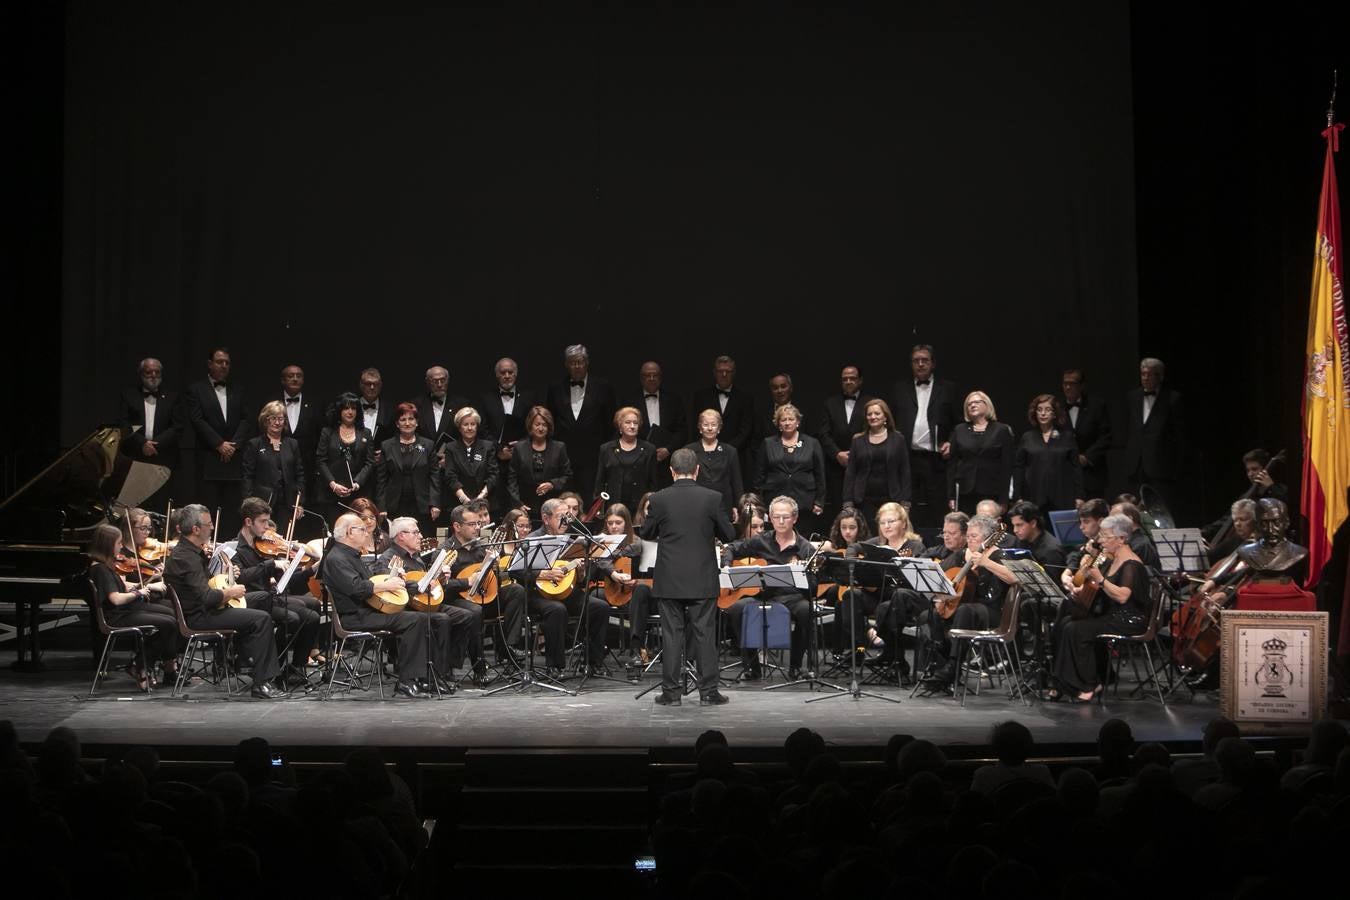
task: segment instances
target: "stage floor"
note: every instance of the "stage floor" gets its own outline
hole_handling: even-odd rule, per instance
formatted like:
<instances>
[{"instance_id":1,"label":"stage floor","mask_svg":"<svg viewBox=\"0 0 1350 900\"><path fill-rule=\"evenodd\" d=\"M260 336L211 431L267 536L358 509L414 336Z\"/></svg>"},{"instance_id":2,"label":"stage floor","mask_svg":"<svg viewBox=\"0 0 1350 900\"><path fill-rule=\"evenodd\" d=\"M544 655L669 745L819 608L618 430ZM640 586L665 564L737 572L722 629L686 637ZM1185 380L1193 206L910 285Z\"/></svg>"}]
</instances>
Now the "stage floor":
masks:
<instances>
[{"instance_id":1,"label":"stage floor","mask_svg":"<svg viewBox=\"0 0 1350 900\"><path fill-rule=\"evenodd\" d=\"M1205 723L1219 714L1215 695L1179 691L1166 708L1154 700L1127 700L1128 682L1119 700L1108 698L1106 705L1035 701L1029 707L996 690L968 696L964 710L952 697L910 697L908 689L866 687L902 701L898 704L867 698L803 702L821 694L796 686L767 692L746 684L723 688L731 703L720 707L699 707L696 695L677 708L654 706L655 692L635 701L636 692L655 683L651 674L639 685L590 680L576 697L535 689L521 695L512 689L487 697L482 690L465 689L441 700L378 699L374 694L351 693L323 701L313 694L280 701L255 701L245 696L226 699L212 686L193 686L187 699L171 699L166 688L146 697L135 692L127 675L117 671L106 679L97 699L85 700L92 675L88 654L64 650L46 653L44 673L15 673L9 667L14 652L0 653L0 719L12 719L22 742L37 742L55 725L72 727L85 746L147 744L165 748L227 746L254 735L284 747L346 747L364 745L417 748L686 748L707 728L721 729L736 747L780 747L788 732L805 725L839 748L880 747L895 733L908 733L945 746L983 745L993 724L1013 717L1029 727L1040 744L1090 746L1105 719L1126 718L1139 741L1197 742Z\"/></svg>"}]
</instances>

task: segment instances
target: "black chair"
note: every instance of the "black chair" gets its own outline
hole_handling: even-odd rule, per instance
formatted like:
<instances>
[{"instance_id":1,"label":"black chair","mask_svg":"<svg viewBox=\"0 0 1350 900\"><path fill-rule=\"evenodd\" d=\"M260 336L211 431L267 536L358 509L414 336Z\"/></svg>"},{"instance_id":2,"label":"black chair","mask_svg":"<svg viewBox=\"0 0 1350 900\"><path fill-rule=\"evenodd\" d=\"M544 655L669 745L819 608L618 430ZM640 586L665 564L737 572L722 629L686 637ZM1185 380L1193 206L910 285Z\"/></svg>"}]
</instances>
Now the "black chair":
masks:
<instances>
[{"instance_id":1,"label":"black chair","mask_svg":"<svg viewBox=\"0 0 1350 900\"><path fill-rule=\"evenodd\" d=\"M91 581L85 578L86 600L93 611L98 632L104 636L103 648L95 668L95 673L88 697L93 698L102 679L107 674L106 668L111 655L117 648L118 641L123 638L131 638L133 645L133 654L139 656L143 673L149 670L145 644L147 638L154 636L157 632L156 626L151 625L129 626L111 626L107 623L102 606L98 601L97 594ZM150 679L147 678L143 692L147 694L151 692Z\"/></svg>"},{"instance_id":2,"label":"black chair","mask_svg":"<svg viewBox=\"0 0 1350 900\"><path fill-rule=\"evenodd\" d=\"M171 601L180 634L187 641L171 696L177 697L191 678L199 677L218 686L223 678L227 694L233 694L236 688L230 652L237 632L233 629L197 629L187 624L179 599L172 586L166 584L166 595ZM207 648L214 650L215 660L208 658Z\"/></svg>"},{"instance_id":3,"label":"black chair","mask_svg":"<svg viewBox=\"0 0 1350 900\"><path fill-rule=\"evenodd\" d=\"M1019 585L1014 585L1008 592L1003 604L999 625L992 629L951 629L948 634L956 643L956 672L952 689L954 693L960 688L960 704L964 706L971 673L964 663L965 648L970 647L976 680L975 693L979 693L981 678L987 678L994 687L994 673L1006 669L1009 699L1021 699L1029 706L1031 691L1022 678L1016 646L1022 595ZM992 648L994 662L990 667L984 648Z\"/></svg>"},{"instance_id":4,"label":"black chair","mask_svg":"<svg viewBox=\"0 0 1350 900\"><path fill-rule=\"evenodd\" d=\"M1095 638L1104 644L1108 652L1108 663L1115 686L1115 697L1119 698L1121 668L1125 657L1129 656L1137 684L1131 696L1138 695L1152 685L1161 704L1166 707L1166 700L1159 675L1167 666L1168 657L1161 646L1159 636L1167 597L1166 588L1156 579L1150 586L1150 610L1145 631L1139 634L1101 634ZM1141 648L1143 652L1148 670L1147 678L1142 677L1138 667L1137 652ZM1099 703L1104 703L1106 691L1099 693ZM1153 656L1155 651L1159 662L1154 665Z\"/></svg>"},{"instance_id":5,"label":"black chair","mask_svg":"<svg viewBox=\"0 0 1350 900\"><path fill-rule=\"evenodd\" d=\"M349 630L344 627L335 604L327 602L334 637L338 642L335 655L329 662L330 668L326 698L331 699L339 667L343 668L351 680L344 682L344 686L349 686L365 691L370 689L364 682L372 676L376 679L380 698L384 700L383 683L383 656L384 642L392 636L389 630ZM371 663L373 671L365 676L360 673L361 660L365 658L373 645L375 653ZM356 649L356 657L354 666L346 657L348 641L354 642Z\"/></svg>"}]
</instances>

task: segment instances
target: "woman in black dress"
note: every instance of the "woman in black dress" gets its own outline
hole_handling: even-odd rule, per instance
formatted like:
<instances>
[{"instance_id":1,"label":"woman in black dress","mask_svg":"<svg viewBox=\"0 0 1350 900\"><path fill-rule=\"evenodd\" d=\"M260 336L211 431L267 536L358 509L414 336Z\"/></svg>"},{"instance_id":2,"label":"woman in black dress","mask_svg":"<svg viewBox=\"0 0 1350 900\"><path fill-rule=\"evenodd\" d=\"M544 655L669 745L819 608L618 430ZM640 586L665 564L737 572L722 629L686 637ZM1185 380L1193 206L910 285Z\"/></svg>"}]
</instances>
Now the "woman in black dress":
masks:
<instances>
[{"instance_id":1,"label":"woman in black dress","mask_svg":"<svg viewBox=\"0 0 1350 900\"><path fill-rule=\"evenodd\" d=\"M284 531L298 497L302 510L305 502L303 495L304 469L298 444L293 438L285 436L286 414L284 405L279 401L272 401L264 405L258 417L260 434L247 442L242 450L240 484L242 497L258 497L275 509L274 520L279 531Z\"/></svg>"},{"instance_id":2,"label":"woman in black dress","mask_svg":"<svg viewBox=\"0 0 1350 900\"><path fill-rule=\"evenodd\" d=\"M1033 427L1022 434L1016 453L1014 470L1015 496L1033 503L1041 510L1074 510L1084 497L1082 473L1078 458L1079 453L1075 436L1066 426L1068 420L1058 397L1050 394L1041 394L1032 399L1027 417Z\"/></svg>"},{"instance_id":3,"label":"woman in black dress","mask_svg":"<svg viewBox=\"0 0 1350 900\"><path fill-rule=\"evenodd\" d=\"M1097 586L1108 606L1106 615L1067 621L1061 625L1054 661L1054 676L1060 687L1050 693L1052 697L1067 695L1079 701L1090 701L1102 688L1103 679L1099 666L1099 647L1095 637L1105 633L1138 634L1145 630L1150 609L1149 582L1146 566L1127 544L1133 524L1124 515L1111 515L1101 521L1097 541L1110 557L1110 565L1105 575L1096 567L1088 571L1086 579Z\"/></svg>"},{"instance_id":4,"label":"woman in black dress","mask_svg":"<svg viewBox=\"0 0 1350 900\"><path fill-rule=\"evenodd\" d=\"M111 628L150 625L156 628L154 635L146 639L146 659L163 661L166 675L175 671L174 661L179 648L179 635L175 613L169 607L154 602L155 598L162 597L165 586L162 580L142 586L138 584L129 584L115 568L119 545L124 542L119 528L101 522L94 529L87 553L93 561L88 571L95 593L94 602L102 608L105 621ZM152 686L152 675L143 669L139 658L132 661L126 670L142 691ZM149 529L149 519L146 515L142 527Z\"/></svg>"},{"instance_id":5,"label":"woman in black dress","mask_svg":"<svg viewBox=\"0 0 1350 900\"><path fill-rule=\"evenodd\" d=\"M376 469L379 504L390 521L402 517L416 517L420 529L427 535L435 535L435 522L440 516L443 470L437 465L432 452L434 444L430 438L418 435L418 416L415 404L405 402L398 405L396 424L398 434L381 445L381 459Z\"/></svg>"},{"instance_id":6,"label":"woman in black dress","mask_svg":"<svg viewBox=\"0 0 1350 900\"><path fill-rule=\"evenodd\" d=\"M973 515L980 500L992 499L1005 506L1010 495L1016 440L1010 427L997 421L994 406L988 395L981 391L973 391L964 399L965 421L953 428L948 457L948 498L952 497L959 487L959 494L954 504L949 500L950 507Z\"/></svg>"},{"instance_id":7,"label":"woman in black dress","mask_svg":"<svg viewBox=\"0 0 1350 900\"><path fill-rule=\"evenodd\" d=\"M818 531L818 517L822 512L826 494L826 487L823 449L817 439L800 431L802 415L795 405L787 403L778 407L774 415L774 423L780 432L777 436L766 438L756 464L755 484L762 497L771 503L773 498L786 495L796 501L800 512L797 527L798 533L808 535Z\"/></svg>"},{"instance_id":8,"label":"woman in black dress","mask_svg":"<svg viewBox=\"0 0 1350 900\"><path fill-rule=\"evenodd\" d=\"M508 492L512 506L529 508L532 519L540 519L540 508L546 500L555 498L568 489L574 475L565 442L552 439L554 424L552 413L544 406L534 406L527 415L524 425L528 436L514 443L508 470Z\"/></svg>"},{"instance_id":9,"label":"woman in black dress","mask_svg":"<svg viewBox=\"0 0 1350 900\"><path fill-rule=\"evenodd\" d=\"M638 500L654 486L656 478L656 446L638 438L642 415L635 407L621 407L615 414L613 419L618 435L617 439L602 444L599 449L596 481L596 497L602 492L609 494L609 502L622 504L627 509L638 509Z\"/></svg>"},{"instance_id":10,"label":"woman in black dress","mask_svg":"<svg viewBox=\"0 0 1350 900\"><path fill-rule=\"evenodd\" d=\"M319 476L316 487L316 500L325 519L331 526L341 511L340 503L351 505L355 498L367 496L372 492L369 485L374 473L373 453L375 448L372 435L361 423L360 399L354 393L343 393L336 401L328 423L320 433L316 461Z\"/></svg>"},{"instance_id":11,"label":"woman in black dress","mask_svg":"<svg viewBox=\"0 0 1350 900\"><path fill-rule=\"evenodd\" d=\"M492 487L497 482L498 468L494 442L479 438L481 416L474 408L465 406L454 413L454 420L460 439L451 442L446 448L445 493L444 503L451 506L486 499Z\"/></svg>"},{"instance_id":12,"label":"woman in black dress","mask_svg":"<svg viewBox=\"0 0 1350 900\"><path fill-rule=\"evenodd\" d=\"M896 652L900 645L900 631L910 619L926 602L922 596L907 588L899 588L890 578L878 591L855 591L842 598L836 620L842 633L846 637L850 615L859 615L856 636L861 638L865 633L866 625L861 615L875 614L879 633L885 644L884 660L897 659L903 676L908 674L909 668L903 654ZM893 550L900 556L914 557L923 553L923 543L918 534L913 531L907 510L901 503L890 502L882 505L877 512L877 536L860 542ZM856 555L861 553L854 544L852 552Z\"/></svg>"},{"instance_id":13,"label":"woman in black dress","mask_svg":"<svg viewBox=\"0 0 1350 900\"><path fill-rule=\"evenodd\" d=\"M704 409L698 416L697 423L700 439L687 445L686 449L693 451L698 459L697 483L722 494L724 507L730 515L733 523L738 523L737 499L744 491L738 448L726 443L720 442L719 437L723 422L722 415L715 409Z\"/></svg>"},{"instance_id":14,"label":"woman in black dress","mask_svg":"<svg viewBox=\"0 0 1350 900\"><path fill-rule=\"evenodd\" d=\"M849 450L849 461L845 471L843 495L844 505L852 505L861 511L866 520L874 519L881 505L889 501L896 501L908 504L911 494L909 452L903 436L896 430L890 408L882 399L870 399L864 406L865 432L854 437Z\"/></svg>"}]
</instances>

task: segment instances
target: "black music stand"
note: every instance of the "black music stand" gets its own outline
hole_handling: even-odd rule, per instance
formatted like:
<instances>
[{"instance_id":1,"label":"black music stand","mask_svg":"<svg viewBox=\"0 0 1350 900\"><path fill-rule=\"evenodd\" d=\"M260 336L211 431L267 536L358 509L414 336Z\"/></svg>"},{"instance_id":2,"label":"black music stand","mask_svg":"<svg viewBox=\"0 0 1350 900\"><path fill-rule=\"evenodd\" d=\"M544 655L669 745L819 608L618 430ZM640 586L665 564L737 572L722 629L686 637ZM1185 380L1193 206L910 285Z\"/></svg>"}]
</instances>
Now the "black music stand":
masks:
<instances>
[{"instance_id":1,"label":"black music stand","mask_svg":"<svg viewBox=\"0 0 1350 900\"><path fill-rule=\"evenodd\" d=\"M1160 571L1165 574L1185 574L1193 572L1203 573L1208 570L1209 564L1204 552L1204 546L1200 530L1196 528L1157 528L1150 533L1159 554Z\"/></svg>"},{"instance_id":2,"label":"black music stand","mask_svg":"<svg viewBox=\"0 0 1350 900\"><path fill-rule=\"evenodd\" d=\"M768 612L775 599L764 595L767 588L783 588L806 593L810 611L810 621L806 637L806 677L787 681L780 684L763 686L760 690L767 691L803 684L813 690L817 684L842 693L848 689L818 677L815 668L814 634L816 629L816 599L805 577L805 565L800 563L774 565L733 567L727 571L734 587L746 586L746 575L752 576L762 586L757 598L761 615L761 650L768 651ZM789 621L789 645L791 628Z\"/></svg>"},{"instance_id":3,"label":"black music stand","mask_svg":"<svg viewBox=\"0 0 1350 900\"><path fill-rule=\"evenodd\" d=\"M936 601L949 599L958 594L939 563L930 559L906 557L899 557L894 561L897 571L896 576L900 586L927 596L935 604L930 614L937 619ZM930 624L929 636L925 639L925 671L931 671L932 646L937 644L933 637L933 630ZM914 686L909 696L914 697L925 685L925 676L920 671L916 649Z\"/></svg>"},{"instance_id":4,"label":"black music stand","mask_svg":"<svg viewBox=\"0 0 1350 900\"><path fill-rule=\"evenodd\" d=\"M434 642L433 637L432 608L429 604L424 612L427 623L426 672L426 681L432 688L436 699L443 699L445 695L454 693L454 686L444 679L435 667L433 650ZM442 547L437 553L431 566L425 570L426 574L417 583L416 589L418 594L427 592L433 582L437 580L448 551Z\"/></svg>"},{"instance_id":5,"label":"black music stand","mask_svg":"<svg viewBox=\"0 0 1350 900\"><path fill-rule=\"evenodd\" d=\"M591 675L586 659L588 649L581 636L588 633L589 610L590 606L589 588L592 560L612 557L617 541L609 541L601 538L612 537L622 539L622 536L597 536L592 534L580 520L574 518L569 521L569 528L574 528L574 538L559 559L585 559L577 571L577 585L573 590L574 597L579 590L581 597L581 608L569 653L573 657L567 668L579 675L578 690L592 677L626 684L627 680L605 675Z\"/></svg>"},{"instance_id":6,"label":"black music stand","mask_svg":"<svg viewBox=\"0 0 1350 900\"><path fill-rule=\"evenodd\" d=\"M894 561L876 561L850 557L822 557L821 575L832 576L835 583L847 584L851 603L857 603L859 595L855 593L855 588L869 586L881 589L888 574L894 571ZM850 635L850 687L841 692L807 699L807 703L847 696L857 700L864 696L889 702L900 703L900 699L863 691L860 685L856 627L857 616L851 607L849 619Z\"/></svg>"},{"instance_id":7,"label":"black music stand","mask_svg":"<svg viewBox=\"0 0 1350 900\"><path fill-rule=\"evenodd\" d=\"M1054 614L1063 603L1072 601L1065 597L1063 590L1034 559L1005 559L1003 563L1016 577L1024 599L1030 598L1036 602L1038 617L1032 660L1032 672L1037 676L1041 686L1036 694L1046 690L1050 671L1047 632L1054 619ZM1017 652L1014 634L1013 653ZM1023 689L1025 689L1025 678L1023 677Z\"/></svg>"},{"instance_id":8,"label":"black music stand","mask_svg":"<svg viewBox=\"0 0 1350 900\"><path fill-rule=\"evenodd\" d=\"M577 693L563 686L547 675L540 676L535 673L533 661L534 651L534 634L527 593L522 614L523 618L526 655L526 666L513 675L507 676L507 683L485 692L482 696L488 697L513 687L520 694L532 687L542 688L575 697ZM509 567L509 571L530 571L535 573L551 567L566 547L566 535L543 535L533 538L521 538L516 540L517 548Z\"/></svg>"}]
</instances>

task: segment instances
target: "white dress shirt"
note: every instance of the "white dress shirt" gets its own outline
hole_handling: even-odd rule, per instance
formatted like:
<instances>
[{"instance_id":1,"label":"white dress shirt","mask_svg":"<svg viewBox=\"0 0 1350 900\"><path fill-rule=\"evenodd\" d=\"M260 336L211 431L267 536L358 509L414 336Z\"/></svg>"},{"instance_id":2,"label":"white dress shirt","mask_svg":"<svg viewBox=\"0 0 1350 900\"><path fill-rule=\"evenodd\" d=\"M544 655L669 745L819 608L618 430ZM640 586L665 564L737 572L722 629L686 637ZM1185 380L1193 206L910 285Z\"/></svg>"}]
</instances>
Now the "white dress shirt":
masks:
<instances>
[{"instance_id":1,"label":"white dress shirt","mask_svg":"<svg viewBox=\"0 0 1350 900\"><path fill-rule=\"evenodd\" d=\"M143 435L146 440L153 440L155 435L156 423L155 417L157 406L157 397L153 395L143 395L144 420Z\"/></svg>"},{"instance_id":2,"label":"white dress shirt","mask_svg":"<svg viewBox=\"0 0 1350 900\"><path fill-rule=\"evenodd\" d=\"M585 397L587 378L583 382L581 386L571 385L570 390L571 407L574 418L579 418Z\"/></svg>"},{"instance_id":3,"label":"white dress shirt","mask_svg":"<svg viewBox=\"0 0 1350 900\"><path fill-rule=\"evenodd\" d=\"M927 411L931 397L932 380L925 384L915 384L916 400L917 409L912 432L912 445L914 449L930 451L934 449Z\"/></svg>"}]
</instances>

